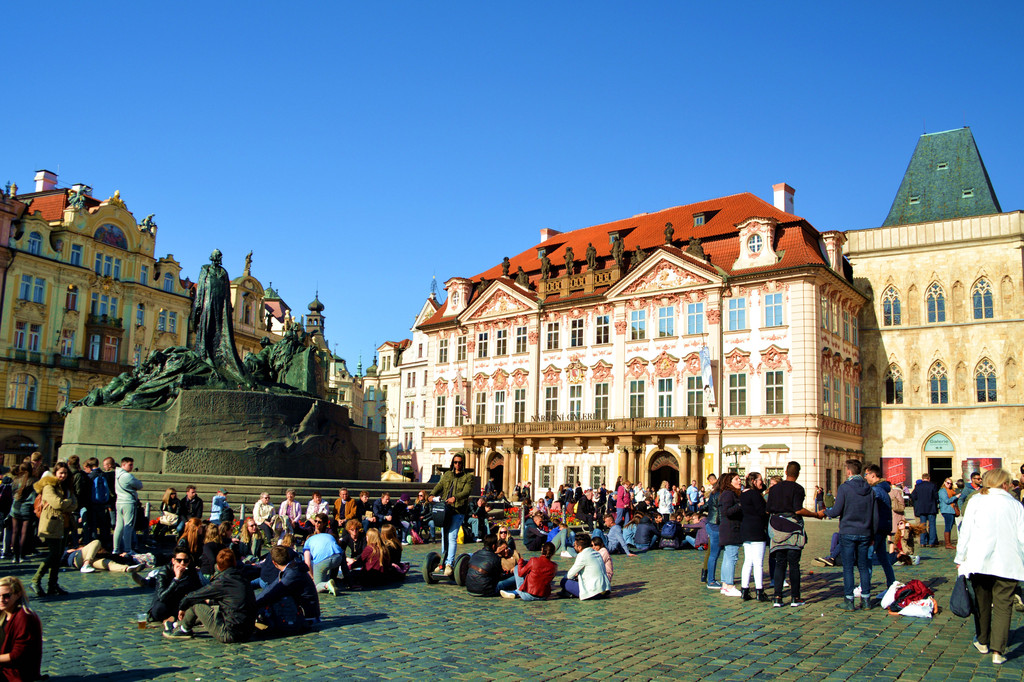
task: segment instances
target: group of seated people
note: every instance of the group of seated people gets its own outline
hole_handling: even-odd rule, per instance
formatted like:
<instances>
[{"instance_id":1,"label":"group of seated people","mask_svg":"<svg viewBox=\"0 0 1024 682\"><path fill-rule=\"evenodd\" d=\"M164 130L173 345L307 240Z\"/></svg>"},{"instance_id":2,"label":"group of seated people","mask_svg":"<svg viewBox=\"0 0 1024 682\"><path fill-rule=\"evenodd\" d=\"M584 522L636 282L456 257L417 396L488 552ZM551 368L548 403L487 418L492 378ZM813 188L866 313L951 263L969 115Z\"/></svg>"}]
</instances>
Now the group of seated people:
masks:
<instances>
[{"instance_id":1,"label":"group of seated people","mask_svg":"<svg viewBox=\"0 0 1024 682\"><path fill-rule=\"evenodd\" d=\"M361 519L349 519L336 534L328 513L318 512L311 517L310 528L304 538L289 532L267 542L254 516L245 518L236 538L229 523L215 524L196 518L189 519L168 561L143 577L135 570L130 572L137 585L155 591L147 616L149 622L162 622L165 638L192 638L197 627L204 627L213 638L225 643L249 640L256 629L270 629L285 633L304 630L320 621L319 592L335 595L342 581L350 591L402 581L410 566L402 560L402 543L396 526L386 522L379 527L365 527ZM112 562L110 557L99 559L82 551L80 561L90 561L95 568L100 560Z\"/></svg>"},{"instance_id":2,"label":"group of seated people","mask_svg":"<svg viewBox=\"0 0 1024 682\"><path fill-rule=\"evenodd\" d=\"M545 540L539 547L540 555L527 561L523 560L516 549L515 542L506 526L499 526L497 534L487 534L482 538L483 547L470 557L465 586L470 595L484 597L498 596L526 601L546 600L552 597L552 583L558 568L552 559L558 550L555 543ZM562 598L577 598L583 600L609 597L613 570L612 559L601 537L591 537L582 531L573 538L574 562L560 583L560 590L555 596ZM565 537L564 528L559 534Z\"/></svg>"},{"instance_id":3,"label":"group of seated people","mask_svg":"<svg viewBox=\"0 0 1024 682\"><path fill-rule=\"evenodd\" d=\"M674 549L697 548L706 549L709 540L706 529L706 517L697 511L691 514L682 511L664 515L654 510L637 513L620 525L615 523L615 515L608 513L603 518L603 523L596 521L587 529L593 538L602 538L610 555L619 553L632 556L654 549ZM526 523L525 544L530 551L539 551L545 542L551 542L562 557L575 558L574 533L565 523L550 524L542 512L536 511Z\"/></svg>"}]
</instances>

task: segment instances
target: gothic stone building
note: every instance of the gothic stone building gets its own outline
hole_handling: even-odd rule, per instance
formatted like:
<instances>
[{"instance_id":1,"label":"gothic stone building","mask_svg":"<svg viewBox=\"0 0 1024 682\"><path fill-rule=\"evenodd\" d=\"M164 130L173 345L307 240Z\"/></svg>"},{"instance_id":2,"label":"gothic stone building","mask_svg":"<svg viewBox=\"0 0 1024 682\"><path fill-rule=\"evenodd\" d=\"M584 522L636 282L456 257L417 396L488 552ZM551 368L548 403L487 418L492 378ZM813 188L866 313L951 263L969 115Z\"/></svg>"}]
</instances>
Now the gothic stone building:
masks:
<instances>
[{"instance_id":1,"label":"gothic stone building","mask_svg":"<svg viewBox=\"0 0 1024 682\"><path fill-rule=\"evenodd\" d=\"M618 477L645 484L682 483L726 470L780 473L790 459L803 464L805 485L838 481L844 459L861 454L860 383L857 318L865 299L852 286L849 265L842 257L842 233L821 233L793 212L793 188L778 184L774 206L746 192L563 233L543 229L538 244L477 275L448 280L446 301L416 324L426 341L416 391L429 381L423 445L417 461L423 479L449 465L452 454L464 451L472 468L508 491L516 482L531 481L538 491L578 480L586 486L613 484Z\"/></svg>"}]
</instances>

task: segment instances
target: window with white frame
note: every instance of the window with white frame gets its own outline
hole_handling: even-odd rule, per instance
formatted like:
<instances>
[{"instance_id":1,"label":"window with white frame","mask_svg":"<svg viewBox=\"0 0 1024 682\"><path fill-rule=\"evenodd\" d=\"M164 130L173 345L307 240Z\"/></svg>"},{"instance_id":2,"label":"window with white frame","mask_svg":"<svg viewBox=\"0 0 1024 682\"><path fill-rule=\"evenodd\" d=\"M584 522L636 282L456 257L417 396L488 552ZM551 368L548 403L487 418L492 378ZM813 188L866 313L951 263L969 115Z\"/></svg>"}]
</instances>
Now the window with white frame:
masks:
<instances>
[{"instance_id":1,"label":"window with white frame","mask_svg":"<svg viewBox=\"0 0 1024 682\"><path fill-rule=\"evenodd\" d=\"M37 385L37 380L32 375L25 373L19 373L13 375L10 379L7 405L11 408L25 410L36 410Z\"/></svg>"},{"instance_id":2,"label":"window with white frame","mask_svg":"<svg viewBox=\"0 0 1024 682\"><path fill-rule=\"evenodd\" d=\"M456 361L465 361L467 352L467 341L465 336L459 336L456 341Z\"/></svg>"},{"instance_id":3,"label":"window with white frame","mask_svg":"<svg viewBox=\"0 0 1024 682\"><path fill-rule=\"evenodd\" d=\"M687 334L691 335L703 333L704 311L704 306L703 302L687 303Z\"/></svg>"},{"instance_id":4,"label":"window with white frame","mask_svg":"<svg viewBox=\"0 0 1024 682\"><path fill-rule=\"evenodd\" d=\"M583 411L582 406L582 394L583 386L580 384L574 384L569 386L569 416L578 420L581 416Z\"/></svg>"},{"instance_id":5,"label":"window with white frame","mask_svg":"<svg viewBox=\"0 0 1024 682\"><path fill-rule=\"evenodd\" d=\"M61 336L61 355L65 357L73 357L75 352L75 330L71 329L63 329Z\"/></svg>"},{"instance_id":6,"label":"window with white frame","mask_svg":"<svg viewBox=\"0 0 1024 682\"><path fill-rule=\"evenodd\" d=\"M558 411L558 387L552 386L545 387L544 404L544 410L545 420L552 421L557 417Z\"/></svg>"},{"instance_id":7,"label":"window with white frame","mask_svg":"<svg viewBox=\"0 0 1024 682\"><path fill-rule=\"evenodd\" d=\"M448 362L448 345L449 343L448 339L440 339L438 342L438 364L444 364Z\"/></svg>"},{"instance_id":8,"label":"window with white frame","mask_svg":"<svg viewBox=\"0 0 1024 682\"><path fill-rule=\"evenodd\" d=\"M590 487L596 491L606 482L606 467L602 466L592 466L590 469Z\"/></svg>"},{"instance_id":9,"label":"window with white frame","mask_svg":"<svg viewBox=\"0 0 1024 682\"><path fill-rule=\"evenodd\" d=\"M843 381L844 392L843 415L844 420L848 422L852 421L851 417L852 407L852 400L851 383Z\"/></svg>"},{"instance_id":10,"label":"window with white frame","mask_svg":"<svg viewBox=\"0 0 1024 682\"><path fill-rule=\"evenodd\" d=\"M539 468L539 473L540 479L539 490L550 490L553 486L553 473L554 467L551 465L541 465Z\"/></svg>"},{"instance_id":11,"label":"window with white frame","mask_svg":"<svg viewBox=\"0 0 1024 682\"><path fill-rule=\"evenodd\" d=\"M747 328L746 321L746 297L728 298L727 312L728 310L728 331L744 330Z\"/></svg>"},{"instance_id":12,"label":"window with white frame","mask_svg":"<svg viewBox=\"0 0 1024 682\"><path fill-rule=\"evenodd\" d=\"M42 326L39 324L29 324L28 343L28 350L31 352L38 352L40 349L41 334Z\"/></svg>"},{"instance_id":13,"label":"window with white frame","mask_svg":"<svg viewBox=\"0 0 1024 682\"><path fill-rule=\"evenodd\" d=\"M489 332L478 332L477 348L476 349L477 353L476 358L488 358L488 340Z\"/></svg>"},{"instance_id":14,"label":"window with white frame","mask_svg":"<svg viewBox=\"0 0 1024 682\"><path fill-rule=\"evenodd\" d=\"M527 343L528 338L527 333L527 326L517 326L515 329L515 353L519 354L526 353L528 348Z\"/></svg>"},{"instance_id":15,"label":"window with white frame","mask_svg":"<svg viewBox=\"0 0 1024 682\"><path fill-rule=\"evenodd\" d=\"M72 245L70 251L70 258L69 263L74 266L81 266L83 261L83 245Z\"/></svg>"},{"instance_id":16,"label":"window with white frame","mask_svg":"<svg viewBox=\"0 0 1024 682\"><path fill-rule=\"evenodd\" d=\"M703 416L704 402L704 397L702 377L696 376L687 376L687 416Z\"/></svg>"},{"instance_id":17,"label":"window with white frame","mask_svg":"<svg viewBox=\"0 0 1024 682\"><path fill-rule=\"evenodd\" d=\"M764 304L765 327L775 327L783 325L782 293L773 293L771 294L765 294L763 298Z\"/></svg>"},{"instance_id":18,"label":"window with white frame","mask_svg":"<svg viewBox=\"0 0 1024 682\"><path fill-rule=\"evenodd\" d=\"M27 244L28 252L34 255L41 255L42 238L39 232L32 232L29 236Z\"/></svg>"},{"instance_id":19,"label":"window with white frame","mask_svg":"<svg viewBox=\"0 0 1024 682\"><path fill-rule=\"evenodd\" d=\"M729 374L729 407L731 416L745 416L747 413L747 376L745 373Z\"/></svg>"},{"instance_id":20,"label":"window with white frame","mask_svg":"<svg viewBox=\"0 0 1024 682\"><path fill-rule=\"evenodd\" d=\"M596 419L608 419L609 409L609 384L605 382L595 384L594 391L594 413Z\"/></svg>"},{"instance_id":21,"label":"window with white frame","mask_svg":"<svg viewBox=\"0 0 1024 682\"><path fill-rule=\"evenodd\" d=\"M570 347L576 348L584 345L584 319L575 319L570 321Z\"/></svg>"},{"instance_id":22,"label":"window with white frame","mask_svg":"<svg viewBox=\"0 0 1024 682\"><path fill-rule=\"evenodd\" d=\"M456 394L453 401L453 406L454 426L461 426L464 424L466 416L465 408L462 402L462 395Z\"/></svg>"},{"instance_id":23,"label":"window with white frame","mask_svg":"<svg viewBox=\"0 0 1024 682\"><path fill-rule=\"evenodd\" d=\"M495 356L504 356L508 354L508 329L499 329L495 331Z\"/></svg>"},{"instance_id":24,"label":"window with white frame","mask_svg":"<svg viewBox=\"0 0 1024 682\"><path fill-rule=\"evenodd\" d=\"M673 379L669 378L660 378L657 380L658 402L658 417L672 417L673 387Z\"/></svg>"},{"instance_id":25,"label":"window with white frame","mask_svg":"<svg viewBox=\"0 0 1024 682\"><path fill-rule=\"evenodd\" d=\"M501 424L505 422L505 403L506 393L503 391L495 391L494 398L494 423Z\"/></svg>"},{"instance_id":26,"label":"window with white frame","mask_svg":"<svg viewBox=\"0 0 1024 682\"><path fill-rule=\"evenodd\" d=\"M670 337L675 335L674 322L674 306L663 306L658 308L658 337Z\"/></svg>"},{"instance_id":27,"label":"window with white frame","mask_svg":"<svg viewBox=\"0 0 1024 682\"><path fill-rule=\"evenodd\" d=\"M783 387L784 376L781 370L767 371L765 374L765 414L772 415L784 414L784 400Z\"/></svg>"},{"instance_id":28,"label":"window with white frame","mask_svg":"<svg viewBox=\"0 0 1024 682\"><path fill-rule=\"evenodd\" d=\"M559 322L548 322L546 328L546 350L554 350L558 349L560 345L559 338Z\"/></svg>"},{"instance_id":29,"label":"window with white frame","mask_svg":"<svg viewBox=\"0 0 1024 682\"><path fill-rule=\"evenodd\" d=\"M524 423L526 419L526 389L522 388L513 389L513 421L516 423Z\"/></svg>"},{"instance_id":30,"label":"window with white frame","mask_svg":"<svg viewBox=\"0 0 1024 682\"><path fill-rule=\"evenodd\" d=\"M607 344L610 343L610 315L598 315L595 319L595 345Z\"/></svg>"},{"instance_id":31,"label":"window with white frame","mask_svg":"<svg viewBox=\"0 0 1024 682\"><path fill-rule=\"evenodd\" d=\"M486 424L487 396L486 392L477 392L475 398L475 413L474 415L476 424Z\"/></svg>"},{"instance_id":32,"label":"window with white frame","mask_svg":"<svg viewBox=\"0 0 1024 682\"><path fill-rule=\"evenodd\" d=\"M435 427L444 427L446 424L446 410L447 396L436 396L435 415Z\"/></svg>"},{"instance_id":33,"label":"window with white frame","mask_svg":"<svg viewBox=\"0 0 1024 682\"><path fill-rule=\"evenodd\" d=\"M645 416L644 412L645 392L645 384L644 380L631 380L629 383L629 414L630 418L641 418Z\"/></svg>"},{"instance_id":34,"label":"window with white frame","mask_svg":"<svg viewBox=\"0 0 1024 682\"><path fill-rule=\"evenodd\" d=\"M827 417L831 416L831 402L830 389L831 383L830 378L826 373L823 377L823 414Z\"/></svg>"},{"instance_id":35,"label":"window with white frame","mask_svg":"<svg viewBox=\"0 0 1024 682\"><path fill-rule=\"evenodd\" d=\"M840 403L841 399L840 386L840 379L837 377L833 377L832 384L832 392L833 406L832 413L834 418L839 419L841 415L841 408Z\"/></svg>"},{"instance_id":36,"label":"window with white frame","mask_svg":"<svg viewBox=\"0 0 1024 682\"><path fill-rule=\"evenodd\" d=\"M26 350L27 344L27 339L28 323L22 321L18 321L15 323L14 344L15 349L20 350Z\"/></svg>"},{"instance_id":37,"label":"window with white frame","mask_svg":"<svg viewBox=\"0 0 1024 682\"><path fill-rule=\"evenodd\" d=\"M642 340L646 338L646 310L634 310L630 312L630 340Z\"/></svg>"}]
</instances>

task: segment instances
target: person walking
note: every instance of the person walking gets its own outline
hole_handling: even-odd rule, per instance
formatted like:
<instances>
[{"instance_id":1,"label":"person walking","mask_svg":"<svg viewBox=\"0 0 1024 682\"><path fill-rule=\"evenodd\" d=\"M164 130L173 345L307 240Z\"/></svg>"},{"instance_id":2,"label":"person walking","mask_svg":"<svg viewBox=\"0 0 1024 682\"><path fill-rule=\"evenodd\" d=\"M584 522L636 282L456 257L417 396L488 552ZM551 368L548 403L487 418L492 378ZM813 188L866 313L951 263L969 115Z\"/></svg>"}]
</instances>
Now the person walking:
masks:
<instances>
[{"instance_id":1,"label":"person walking","mask_svg":"<svg viewBox=\"0 0 1024 682\"><path fill-rule=\"evenodd\" d=\"M763 588L763 565L767 536L768 518L766 502L764 496L764 481L759 472L751 472L746 479L747 489L739 495L739 499L742 515L740 531L744 557L741 582L741 592L744 602L755 598L750 593L749 586L751 575L753 576L757 600L763 602L770 601Z\"/></svg>"},{"instance_id":2,"label":"person walking","mask_svg":"<svg viewBox=\"0 0 1024 682\"><path fill-rule=\"evenodd\" d=\"M69 469L66 463L59 463L54 469L53 474L47 474L34 484L36 494L42 497L42 508L39 518L38 536L45 545L47 554L37 570L32 581L32 587L36 596L41 597L68 594L58 583L58 574L64 549L64 539L67 528L65 521L76 508L76 503ZM48 587L45 591L42 586L42 578L48 574Z\"/></svg>"},{"instance_id":3,"label":"person walking","mask_svg":"<svg viewBox=\"0 0 1024 682\"><path fill-rule=\"evenodd\" d=\"M1010 493L1011 487L1010 474L1002 468L988 470L982 477L982 489L973 496L961 526L958 546L954 561L960 574L968 576L974 588L976 597L974 609L976 632L975 648L984 655L991 652L993 664L1004 663L1009 636L1014 592L1019 581L1024 580L1024 508Z\"/></svg>"},{"instance_id":4,"label":"person walking","mask_svg":"<svg viewBox=\"0 0 1024 682\"><path fill-rule=\"evenodd\" d=\"M944 545L945 549L956 549L951 540L951 534L955 523L955 519L959 514L959 510L956 505L960 495L954 488L952 478L946 478L938 493L939 505L939 512L943 518L944 526Z\"/></svg>"},{"instance_id":5,"label":"person walking","mask_svg":"<svg viewBox=\"0 0 1024 682\"><path fill-rule=\"evenodd\" d=\"M741 592L734 587L735 568L739 555L739 549L742 543L741 531L742 509L739 501L741 482L738 474L730 472L722 475L720 482L720 490L719 505L720 513L719 540L724 555L721 572L721 592L722 596L737 597L741 596Z\"/></svg>"},{"instance_id":6,"label":"person walking","mask_svg":"<svg viewBox=\"0 0 1024 682\"><path fill-rule=\"evenodd\" d=\"M921 546L934 547L938 544L937 535L936 516L938 512L938 489L930 479L930 474L925 473L917 483L911 495L915 515L921 523L928 524L928 533Z\"/></svg>"},{"instance_id":7,"label":"person walking","mask_svg":"<svg viewBox=\"0 0 1024 682\"><path fill-rule=\"evenodd\" d=\"M818 513L819 518L839 518L839 535L844 577L844 601L839 604L839 608L850 611L860 608L869 609L875 606L871 601L871 574L868 553L877 525L877 508L873 491L861 474L862 464L859 460L851 459L845 462L847 480L838 487L834 506ZM859 608L854 599L854 566L859 570L861 593Z\"/></svg>"}]
</instances>

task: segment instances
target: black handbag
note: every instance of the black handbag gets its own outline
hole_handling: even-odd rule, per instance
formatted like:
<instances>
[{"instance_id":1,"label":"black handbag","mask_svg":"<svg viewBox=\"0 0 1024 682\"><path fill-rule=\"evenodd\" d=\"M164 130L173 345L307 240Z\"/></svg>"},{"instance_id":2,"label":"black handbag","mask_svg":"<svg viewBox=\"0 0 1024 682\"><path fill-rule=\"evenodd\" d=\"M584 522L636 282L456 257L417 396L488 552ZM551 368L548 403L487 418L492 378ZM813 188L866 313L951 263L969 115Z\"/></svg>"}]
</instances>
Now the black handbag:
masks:
<instances>
[{"instance_id":1,"label":"black handbag","mask_svg":"<svg viewBox=\"0 0 1024 682\"><path fill-rule=\"evenodd\" d=\"M973 613L973 601L967 583L966 575L959 575L955 582L950 599L950 609L952 613L961 618L967 618Z\"/></svg>"}]
</instances>

